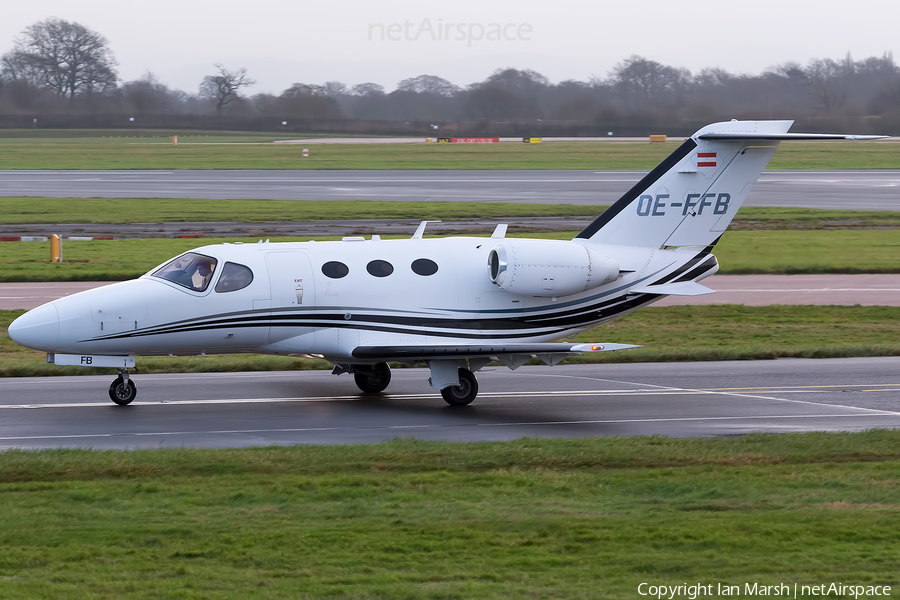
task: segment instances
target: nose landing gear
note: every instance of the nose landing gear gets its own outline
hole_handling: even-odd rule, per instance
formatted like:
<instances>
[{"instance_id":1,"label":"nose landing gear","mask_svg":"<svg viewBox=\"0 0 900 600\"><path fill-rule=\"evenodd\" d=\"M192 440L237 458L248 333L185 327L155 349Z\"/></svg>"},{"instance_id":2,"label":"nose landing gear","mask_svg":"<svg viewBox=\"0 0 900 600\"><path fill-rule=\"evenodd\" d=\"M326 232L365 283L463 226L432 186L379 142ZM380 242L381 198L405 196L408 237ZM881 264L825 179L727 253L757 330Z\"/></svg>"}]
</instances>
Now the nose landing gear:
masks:
<instances>
[{"instance_id":1,"label":"nose landing gear","mask_svg":"<svg viewBox=\"0 0 900 600\"><path fill-rule=\"evenodd\" d=\"M122 406L130 404L135 398L137 393L136 386L130 378L127 369L120 369L120 374L111 384L109 388L109 396L112 401L118 405Z\"/></svg>"}]
</instances>

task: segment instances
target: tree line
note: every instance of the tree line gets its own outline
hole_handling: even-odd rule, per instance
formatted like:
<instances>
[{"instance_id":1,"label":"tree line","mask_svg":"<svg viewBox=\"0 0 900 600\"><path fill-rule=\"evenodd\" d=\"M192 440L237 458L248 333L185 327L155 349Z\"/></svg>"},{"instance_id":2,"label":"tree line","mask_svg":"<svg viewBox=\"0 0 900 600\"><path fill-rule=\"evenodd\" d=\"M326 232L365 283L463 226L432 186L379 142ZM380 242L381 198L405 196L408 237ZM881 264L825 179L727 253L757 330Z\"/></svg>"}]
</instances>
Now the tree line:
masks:
<instances>
[{"instance_id":1,"label":"tree line","mask_svg":"<svg viewBox=\"0 0 900 600\"><path fill-rule=\"evenodd\" d=\"M549 123L569 125L567 132L639 125L651 128L735 118L789 118L831 126L844 122L870 129L900 128L900 70L890 53L855 61L849 54L842 59L814 59L803 65L792 61L773 66L758 74L734 74L720 68L705 68L696 73L635 55L624 59L605 75L585 81L569 80L554 84L535 70L499 69L482 81L460 87L438 76L425 74L400 81L392 92L372 82L349 85L335 80L319 84L297 82L279 94L247 94L254 82L246 71L216 64L193 92L171 89L150 73L134 81L120 81L114 56L103 36L78 23L52 18L30 25L13 42L12 50L0 56L0 116L61 115L130 115L134 117L177 117L180 124L190 115L214 125L216 117L233 124L241 119L270 123L273 129L290 121L302 123L377 122L520 124L534 129Z\"/></svg>"}]
</instances>

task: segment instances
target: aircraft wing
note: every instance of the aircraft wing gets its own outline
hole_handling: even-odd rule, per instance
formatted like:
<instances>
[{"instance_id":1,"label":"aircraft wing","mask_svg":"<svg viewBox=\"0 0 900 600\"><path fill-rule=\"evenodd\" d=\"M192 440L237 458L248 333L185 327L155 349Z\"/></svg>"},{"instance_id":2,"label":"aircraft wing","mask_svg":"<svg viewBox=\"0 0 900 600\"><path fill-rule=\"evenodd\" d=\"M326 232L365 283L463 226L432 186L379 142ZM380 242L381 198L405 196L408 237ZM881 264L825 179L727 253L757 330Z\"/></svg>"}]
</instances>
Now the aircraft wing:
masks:
<instances>
[{"instance_id":1,"label":"aircraft wing","mask_svg":"<svg viewBox=\"0 0 900 600\"><path fill-rule=\"evenodd\" d=\"M356 358L374 360L413 362L447 359L485 358L496 359L512 369L517 368L532 358L537 358L548 364L555 364L567 357L579 354L620 350L641 347L637 345L608 343L533 343L529 344L468 345L399 345L395 346L377 345L364 345L356 347L351 354Z\"/></svg>"}]
</instances>

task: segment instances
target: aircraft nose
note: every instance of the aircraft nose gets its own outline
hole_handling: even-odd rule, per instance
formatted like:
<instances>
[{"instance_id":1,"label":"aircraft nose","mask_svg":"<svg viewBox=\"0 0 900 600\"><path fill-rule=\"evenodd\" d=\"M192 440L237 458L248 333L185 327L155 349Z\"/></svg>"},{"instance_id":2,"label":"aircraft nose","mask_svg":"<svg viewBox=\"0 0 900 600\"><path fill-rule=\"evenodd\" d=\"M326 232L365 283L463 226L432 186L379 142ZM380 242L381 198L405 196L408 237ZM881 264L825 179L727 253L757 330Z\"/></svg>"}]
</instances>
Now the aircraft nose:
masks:
<instances>
[{"instance_id":1,"label":"aircraft nose","mask_svg":"<svg viewBox=\"0 0 900 600\"><path fill-rule=\"evenodd\" d=\"M54 351L58 345L59 335L59 315L57 309L52 303L48 303L32 310L14 320L8 327L8 335L12 340L21 345L30 348L50 352Z\"/></svg>"}]
</instances>

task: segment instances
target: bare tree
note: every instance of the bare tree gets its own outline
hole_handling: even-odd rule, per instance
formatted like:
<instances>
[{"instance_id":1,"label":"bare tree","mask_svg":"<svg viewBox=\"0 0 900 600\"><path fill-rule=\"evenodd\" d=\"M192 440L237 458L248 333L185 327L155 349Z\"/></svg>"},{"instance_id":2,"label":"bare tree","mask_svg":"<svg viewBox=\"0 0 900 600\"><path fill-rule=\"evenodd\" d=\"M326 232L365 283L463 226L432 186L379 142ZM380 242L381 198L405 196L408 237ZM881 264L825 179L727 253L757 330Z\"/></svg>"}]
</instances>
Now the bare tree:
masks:
<instances>
[{"instance_id":1,"label":"bare tree","mask_svg":"<svg viewBox=\"0 0 900 600\"><path fill-rule=\"evenodd\" d=\"M846 83L847 65L835 61L831 59L815 59L810 61L809 65L806 70L807 79L814 104L826 114L829 114L843 105L847 94ZM850 66L852 70L852 60Z\"/></svg>"},{"instance_id":2,"label":"bare tree","mask_svg":"<svg viewBox=\"0 0 900 600\"><path fill-rule=\"evenodd\" d=\"M80 24L56 18L49 18L29 26L14 42L14 49L0 59L0 69L6 79L28 81L37 86L49 89L70 100L80 96L106 93L115 88L117 77L115 68L117 64L104 37Z\"/></svg>"},{"instance_id":3,"label":"bare tree","mask_svg":"<svg viewBox=\"0 0 900 600\"><path fill-rule=\"evenodd\" d=\"M298 96L324 96L328 95L325 87L323 86L312 84L294 83L281 94L281 98L292 98Z\"/></svg>"},{"instance_id":4,"label":"bare tree","mask_svg":"<svg viewBox=\"0 0 900 600\"><path fill-rule=\"evenodd\" d=\"M531 69L519 70L511 68L495 70L480 86L489 86L504 89L514 93L527 95L532 94L550 85L549 80L543 75Z\"/></svg>"},{"instance_id":5,"label":"bare tree","mask_svg":"<svg viewBox=\"0 0 900 600\"><path fill-rule=\"evenodd\" d=\"M660 103L666 96L669 91L681 96L686 83L690 78L690 73L683 69L676 69L642 57L634 55L615 66L611 74L615 87L625 103L638 108L646 108Z\"/></svg>"},{"instance_id":6,"label":"bare tree","mask_svg":"<svg viewBox=\"0 0 900 600\"><path fill-rule=\"evenodd\" d=\"M695 79L695 81L699 85L709 87L726 85L736 77L724 69L718 67L702 69Z\"/></svg>"},{"instance_id":7,"label":"bare tree","mask_svg":"<svg viewBox=\"0 0 900 600\"><path fill-rule=\"evenodd\" d=\"M347 87L344 83L337 81L328 81L323 86L326 96L334 97L343 95L347 95L349 91Z\"/></svg>"},{"instance_id":8,"label":"bare tree","mask_svg":"<svg viewBox=\"0 0 900 600\"><path fill-rule=\"evenodd\" d=\"M424 93L450 97L459 92L461 88L440 77L429 75L420 75L420 76L406 79L398 83L397 90L401 91L417 93Z\"/></svg>"},{"instance_id":9,"label":"bare tree","mask_svg":"<svg viewBox=\"0 0 900 600\"><path fill-rule=\"evenodd\" d=\"M219 74L206 76L200 86L200 96L214 102L217 113L221 114L224 107L241 98L240 89L253 85L255 81L247 76L246 68L242 68L237 71L230 71L220 64L215 65Z\"/></svg>"},{"instance_id":10,"label":"bare tree","mask_svg":"<svg viewBox=\"0 0 900 600\"><path fill-rule=\"evenodd\" d=\"M282 113L293 117L310 118L338 118L342 116L340 107L334 97L340 93L336 90L345 85L338 82L328 82L324 86L295 83L281 94L277 99L278 110ZM333 93L328 93L330 87Z\"/></svg>"},{"instance_id":11,"label":"bare tree","mask_svg":"<svg viewBox=\"0 0 900 600\"><path fill-rule=\"evenodd\" d=\"M357 96L382 96L385 94L383 86L369 82L370 83L365 83L354 85L351 90L351 94Z\"/></svg>"},{"instance_id":12,"label":"bare tree","mask_svg":"<svg viewBox=\"0 0 900 600\"><path fill-rule=\"evenodd\" d=\"M186 94L182 91L172 90L157 80L153 74L149 71L139 79L124 83L119 88L119 96L125 105L138 114L169 114L178 112L185 99Z\"/></svg>"}]
</instances>

